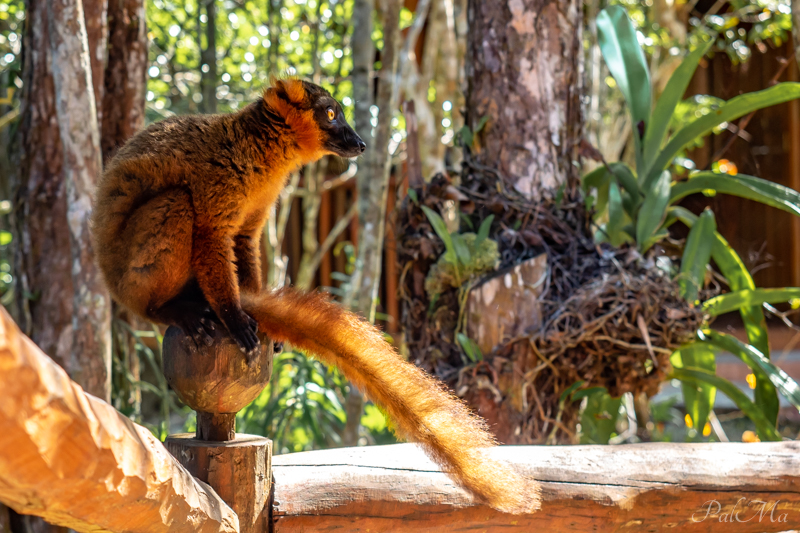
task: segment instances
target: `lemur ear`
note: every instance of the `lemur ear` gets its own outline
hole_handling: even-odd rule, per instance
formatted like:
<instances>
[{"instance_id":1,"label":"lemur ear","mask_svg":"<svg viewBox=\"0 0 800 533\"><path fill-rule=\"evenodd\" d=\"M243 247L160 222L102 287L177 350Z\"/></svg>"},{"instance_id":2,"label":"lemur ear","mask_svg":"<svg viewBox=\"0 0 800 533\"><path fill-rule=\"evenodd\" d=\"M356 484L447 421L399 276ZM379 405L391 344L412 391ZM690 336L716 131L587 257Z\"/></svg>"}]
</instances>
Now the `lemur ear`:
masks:
<instances>
[{"instance_id":1,"label":"lemur ear","mask_svg":"<svg viewBox=\"0 0 800 533\"><path fill-rule=\"evenodd\" d=\"M272 88L275 92L276 96L280 97L294 104L300 104L304 102L305 98L305 90L301 81L293 78L284 78L286 79L273 78L271 81Z\"/></svg>"}]
</instances>

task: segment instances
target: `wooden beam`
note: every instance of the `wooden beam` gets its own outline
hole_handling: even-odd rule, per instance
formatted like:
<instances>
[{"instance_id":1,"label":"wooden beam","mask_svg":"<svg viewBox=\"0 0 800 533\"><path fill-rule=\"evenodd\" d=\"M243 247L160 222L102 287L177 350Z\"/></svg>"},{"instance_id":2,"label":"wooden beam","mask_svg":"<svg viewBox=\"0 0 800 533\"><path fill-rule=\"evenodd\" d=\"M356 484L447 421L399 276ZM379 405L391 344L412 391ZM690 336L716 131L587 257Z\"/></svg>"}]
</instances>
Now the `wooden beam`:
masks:
<instances>
[{"instance_id":1,"label":"wooden beam","mask_svg":"<svg viewBox=\"0 0 800 533\"><path fill-rule=\"evenodd\" d=\"M542 483L543 498L542 510L532 515L518 516L503 514L475 502L435 467L414 444L328 450L284 455L273 457L275 533L376 531L441 533L487 531L520 532L542 531L601 532L623 531L728 532L774 532L792 529L800 522L800 442L789 441L780 443L646 444L611 446L504 446L493 450L495 457L513 462Z\"/></svg>"},{"instance_id":2,"label":"wooden beam","mask_svg":"<svg viewBox=\"0 0 800 533\"><path fill-rule=\"evenodd\" d=\"M68 527L80 532L206 532L239 532L238 517L209 486L194 479L147 429L136 424L104 402L86 393L56 364L22 334L4 309L0 308L0 455L0 500L20 513L37 515L52 523Z\"/></svg>"}]
</instances>

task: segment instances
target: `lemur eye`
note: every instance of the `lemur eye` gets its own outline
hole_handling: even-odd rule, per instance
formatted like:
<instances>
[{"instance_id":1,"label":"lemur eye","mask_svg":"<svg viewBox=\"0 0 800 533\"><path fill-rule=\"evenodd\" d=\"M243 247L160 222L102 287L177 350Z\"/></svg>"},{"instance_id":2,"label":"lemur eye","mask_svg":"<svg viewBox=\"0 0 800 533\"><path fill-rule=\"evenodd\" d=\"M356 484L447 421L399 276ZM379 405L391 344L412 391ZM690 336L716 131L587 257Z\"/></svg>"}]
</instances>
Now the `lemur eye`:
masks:
<instances>
[{"instance_id":1,"label":"lemur eye","mask_svg":"<svg viewBox=\"0 0 800 533\"><path fill-rule=\"evenodd\" d=\"M329 121L333 121L334 120L336 115L335 114L334 110L332 108L328 108L327 110L327 114Z\"/></svg>"}]
</instances>

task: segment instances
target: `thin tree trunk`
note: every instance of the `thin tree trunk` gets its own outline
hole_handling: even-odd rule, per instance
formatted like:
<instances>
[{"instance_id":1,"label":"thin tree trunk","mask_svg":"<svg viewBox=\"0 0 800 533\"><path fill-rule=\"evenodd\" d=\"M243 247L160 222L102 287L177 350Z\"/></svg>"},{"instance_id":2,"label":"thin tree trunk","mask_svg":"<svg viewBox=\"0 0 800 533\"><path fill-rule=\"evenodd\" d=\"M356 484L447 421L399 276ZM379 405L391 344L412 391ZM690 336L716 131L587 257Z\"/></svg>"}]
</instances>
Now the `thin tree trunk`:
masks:
<instances>
[{"instance_id":1,"label":"thin tree trunk","mask_svg":"<svg viewBox=\"0 0 800 533\"><path fill-rule=\"evenodd\" d=\"M474 132L484 116L488 117L487 125L478 133L473 155L477 162L500 171L509 186L529 198L539 198L543 190L553 190L571 180L577 179L576 152L581 133L581 112L580 108L582 48L581 43L582 24L581 3L576 0L561 0L550 2L539 0L503 0L492 2L470 0L468 8L469 31L466 67L468 86L466 123Z\"/></svg>"},{"instance_id":2,"label":"thin tree trunk","mask_svg":"<svg viewBox=\"0 0 800 533\"><path fill-rule=\"evenodd\" d=\"M796 61L798 62L798 67L800 67L800 0L791 0L792 22L792 27L793 43Z\"/></svg>"},{"instance_id":3,"label":"thin tree trunk","mask_svg":"<svg viewBox=\"0 0 800 533\"><path fill-rule=\"evenodd\" d=\"M104 90L101 107L102 113L101 145L104 161L108 160L125 141L144 126L147 58L147 41L144 0L109 0L108 11L108 56L104 79Z\"/></svg>"},{"instance_id":4,"label":"thin tree trunk","mask_svg":"<svg viewBox=\"0 0 800 533\"><path fill-rule=\"evenodd\" d=\"M135 133L144 127L147 59L147 38L144 0L109 0L108 11L108 56L104 79L102 105L98 106L102 111L101 134L100 139L104 162L109 161L121 145ZM115 329L117 341L113 345L130 378L111 386L117 391L117 402L132 409L132 417L140 416L141 412L141 387L130 382L140 380L141 366L136 353L136 339L124 328ZM147 323L119 307L113 306L111 315L129 324L133 330L143 330Z\"/></svg>"},{"instance_id":5,"label":"thin tree trunk","mask_svg":"<svg viewBox=\"0 0 800 533\"><path fill-rule=\"evenodd\" d=\"M354 0L352 25L354 29L351 43L352 47L353 69L351 73L354 103L354 126L359 135L368 145L368 154L375 150L374 141L372 137L371 112L373 89L373 69L375 57L375 48L372 39L374 0ZM363 398L360 392L351 384L345 403L346 423L342 433L342 446L355 446L358 441L361 415L363 410ZM366 171L366 161L362 162L356 176L359 207L359 217L361 217L361 193L364 183L370 179ZM351 291L345 297L344 305L349 308L355 295L355 288L361 266L359 262L351 278Z\"/></svg>"},{"instance_id":6,"label":"thin tree trunk","mask_svg":"<svg viewBox=\"0 0 800 533\"><path fill-rule=\"evenodd\" d=\"M110 351L111 347L110 314L111 302L98 268L94 262L89 227L93 191L102 169L99 133L88 49L88 42L81 0L51 0L48 15L48 25L57 118L62 141L67 203L67 218L70 240L71 262L70 267L73 285L73 341L69 359L66 366L71 375L87 392L110 401Z\"/></svg>"},{"instance_id":7,"label":"thin tree trunk","mask_svg":"<svg viewBox=\"0 0 800 533\"><path fill-rule=\"evenodd\" d=\"M381 55L382 66L380 72L376 105L380 108L374 138L364 137L369 146L363 170L357 176L359 211L359 237L356 270L351 282L352 295L350 299L357 311L370 321L374 322L381 271L385 228L386 206L391 164L391 155L388 150L391 133L391 121L394 111L397 107L398 89L396 81L400 47L399 15L402 2L398 0L385 0L381 5L384 44ZM347 422L342 436L343 444L352 446L357 443L363 399L352 386L346 402ZM357 126L363 134L364 115L356 115ZM357 22L358 33L363 31Z\"/></svg>"},{"instance_id":8,"label":"thin tree trunk","mask_svg":"<svg viewBox=\"0 0 800 533\"><path fill-rule=\"evenodd\" d=\"M216 90L218 81L217 72L216 47L216 0L201 0L199 5L204 5L206 13L207 19L205 27L206 47L201 49L201 85L202 101L201 110L205 113L217 113L217 107ZM202 10L198 8L198 44L203 40L201 38L202 26L200 19Z\"/></svg>"}]
</instances>

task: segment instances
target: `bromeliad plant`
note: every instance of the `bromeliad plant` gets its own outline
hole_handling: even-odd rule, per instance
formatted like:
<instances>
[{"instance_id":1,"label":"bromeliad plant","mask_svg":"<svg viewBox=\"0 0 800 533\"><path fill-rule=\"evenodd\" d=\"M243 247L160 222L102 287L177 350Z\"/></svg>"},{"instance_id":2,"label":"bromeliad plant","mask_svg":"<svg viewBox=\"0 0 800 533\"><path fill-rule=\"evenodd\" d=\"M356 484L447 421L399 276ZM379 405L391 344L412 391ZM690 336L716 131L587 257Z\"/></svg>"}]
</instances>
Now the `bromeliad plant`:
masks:
<instances>
[{"instance_id":1,"label":"bromeliad plant","mask_svg":"<svg viewBox=\"0 0 800 533\"><path fill-rule=\"evenodd\" d=\"M616 246L628 243L644 255L657 243L667 237L669 226L679 221L690 228L676 279L682 294L690 302L697 303L709 264L713 260L732 292L711 299L701 304L709 316L735 310L741 313L749 343L743 343L731 336L704 328L698 332L696 341L684 346L672 356L673 370L671 377L682 381L685 404L696 428L704 428L717 389L729 396L756 425L761 439L777 440L778 391L800 410L800 389L794 381L769 361L768 333L761 304L781 302L800 297L800 289L756 289L753 279L741 259L717 231L714 214L709 209L697 216L676 204L683 198L694 193L729 194L755 200L800 216L800 194L791 189L753 176L710 172L691 172L686 180L673 180L671 169L674 160L696 140L710 134L730 121L757 110L800 97L800 83L779 83L765 90L741 95L711 107L708 113L677 128L671 128L674 113L700 61L714 43L714 35L707 33L696 35L697 43L672 76L654 106L651 101L652 89L645 58L626 10L618 5L602 10L597 19L598 37L604 60L627 102L634 128L635 169L619 161L606 164L583 176L583 189L593 201L598 239ZM756 378L755 403L731 383L715 375L715 354L722 349L739 357L752 369Z\"/></svg>"}]
</instances>

